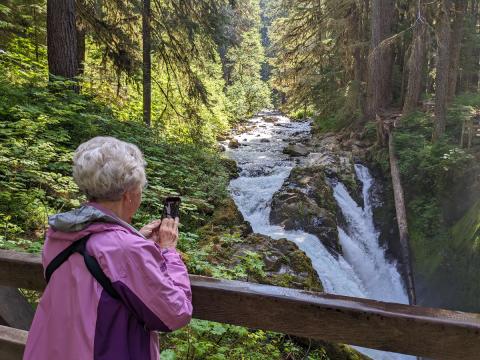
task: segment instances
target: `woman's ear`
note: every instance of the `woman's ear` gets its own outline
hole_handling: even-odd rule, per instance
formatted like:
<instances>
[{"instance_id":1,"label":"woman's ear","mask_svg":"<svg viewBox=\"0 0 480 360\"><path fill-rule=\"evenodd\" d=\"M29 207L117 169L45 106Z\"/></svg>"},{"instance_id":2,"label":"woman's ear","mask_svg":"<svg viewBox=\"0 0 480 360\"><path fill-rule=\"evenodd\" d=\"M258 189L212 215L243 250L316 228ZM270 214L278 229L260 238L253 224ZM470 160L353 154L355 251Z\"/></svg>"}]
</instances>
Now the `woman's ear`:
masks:
<instances>
[{"instance_id":1,"label":"woman's ear","mask_svg":"<svg viewBox=\"0 0 480 360\"><path fill-rule=\"evenodd\" d=\"M125 204L131 203L132 201L132 196L131 191L127 191L129 190L125 191L122 195L122 202Z\"/></svg>"}]
</instances>

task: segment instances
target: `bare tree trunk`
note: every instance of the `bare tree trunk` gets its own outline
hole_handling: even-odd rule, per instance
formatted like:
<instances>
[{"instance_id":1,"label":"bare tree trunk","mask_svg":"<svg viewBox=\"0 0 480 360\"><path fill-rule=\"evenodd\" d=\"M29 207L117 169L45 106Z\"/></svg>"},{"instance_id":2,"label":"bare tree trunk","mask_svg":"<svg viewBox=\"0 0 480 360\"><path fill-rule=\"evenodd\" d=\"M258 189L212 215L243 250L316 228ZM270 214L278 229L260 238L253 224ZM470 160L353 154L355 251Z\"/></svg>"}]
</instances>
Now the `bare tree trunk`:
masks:
<instances>
[{"instance_id":1,"label":"bare tree trunk","mask_svg":"<svg viewBox=\"0 0 480 360\"><path fill-rule=\"evenodd\" d=\"M36 8L34 5L32 8L33 13L33 17L34 35L34 40L35 54L35 58L38 63L39 59L39 49L38 30L38 24Z\"/></svg>"},{"instance_id":2,"label":"bare tree trunk","mask_svg":"<svg viewBox=\"0 0 480 360\"><path fill-rule=\"evenodd\" d=\"M77 74L77 39L75 9L75 0L47 0L47 40L48 58L49 74L56 76L60 76L69 79L73 79Z\"/></svg>"},{"instance_id":3,"label":"bare tree trunk","mask_svg":"<svg viewBox=\"0 0 480 360\"><path fill-rule=\"evenodd\" d=\"M450 13L450 0L443 0L441 7L436 32L437 30L437 38L438 56L436 70L435 116L432 138L434 142L439 140L443 135L445 131L446 123L447 99L449 74L450 56L450 41L451 37L449 13Z\"/></svg>"},{"instance_id":4,"label":"bare tree trunk","mask_svg":"<svg viewBox=\"0 0 480 360\"><path fill-rule=\"evenodd\" d=\"M399 238L401 247L403 271L405 276L408 297L410 306L416 304L416 296L415 287L411 257L410 243L408 231L407 215L406 211L403 188L401 183L400 172L397 159L395 153L393 135L390 131L388 138L389 152L390 165L394 195L396 214L399 232Z\"/></svg>"},{"instance_id":5,"label":"bare tree trunk","mask_svg":"<svg viewBox=\"0 0 480 360\"><path fill-rule=\"evenodd\" d=\"M418 22L415 28L410 57L407 64L408 70L408 76L406 94L402 113L407 114L412 112L416 109L421 96L423 75L422 71L426 58L426 47L425 43L426 27L425 23L421 22Z\"/></svg>"},{"instance_id":6,"label":"bare tree trunk","mask_svg":"<svg viewBox=\"0 0 480 360\"><path fill-rule=\"evenodd\" d=\"M84 0L76 0L77 9L76 20L77 44L77 76L82 76L84 72L85 53L86 49L85 40L86 42L86 28L84 23L79 15L80 12L79 7L85 7Z\"/></svg>"},{"instance_id":7,"label":"bare tree trunk","mask_svg":"<svg viewBox=\"0 0 480 360\"><path fill-rule=\"evenodd\" d=\"M84 73L85 51L86 52L85 42L86 36L86 29L82 27L78 27L80 28L77 28L77 76L82 76Z\"/></svg>"},{"instance_id":8,"label":"bare tree trunk","mask_svg":"<svg viewBox=\"0 0 480 360\"><path fill-rule=\"evenodd\" d=\"M362 55L362 51L360 45L363 41L363 27L361 19L362 15L362 10L357 4L353 4L349 16L348 30L354 44L353 53L353 84L355 100L355 105L362 115L363 116L356 120L358 125L361 122L366 113L364 97L364 90L362 86L363 76L365 66L365 59Z\"/></svg>"},{"instance_id":9,"label":"bare tree trunk","mask_svg":"<svg viewBox=\"0 0 480 360\"><path fill-rule=\"evenodd\" d=\"M478 74L480 69L480 49L477 47L468 47L466 56L474 61L471 62L472 68L470 68L468 74L466 74L465 79L466 84L465 87L466 91L477 92L478 90L478 82L479 78ZM474 34L478 36L477 28L479 17L479 0L472 0L471 5L470 11L470 15L472 20L471 25L472 25L471 30Z\"/></svg>"},{"instance_id":10,"label":"bare tree trunk","mask_svg":"<svg viewBox=\"0 0 480 360\"><path fill-rule=\"evenodd\" d=\"M143 0L142 32L143 38L143 116L144 122L147 127L151 127L151 31L150 27L151 9L150 0Z\"/></svg>"},{"instance_id":11,"label":"bare tree trunk","mask_svg":"<svg viewBox=\"0 0 480 360\"><path fill-rule=\"evenodd\" d=\"M467 7L467 1L463 0L455 0L455 17L454 21L452 25L452 29L450 45L450 53L451 59L449 68L448 91L447 98L448 102L451 102L455 96L457 87L458 71L460 60L460 55L462 39L463 39L465 14Z\"/></svg>"},{"instance_id":12,"label":"bare tree trunk","mask_svg":"<svg viewBox=\"0 0 480 360\"><path fill-rule=\"evenodd\" d=\"M383 40L387 39L391 34L392 21L394 12L393 0L372 0L371 23L371 50L368 63L368 88L367 92L368 112L368 116L374 119L379 110L388 106L392 100L392 50L390 45L386 44L381 44Z\"/></svg>"}]
</instances>

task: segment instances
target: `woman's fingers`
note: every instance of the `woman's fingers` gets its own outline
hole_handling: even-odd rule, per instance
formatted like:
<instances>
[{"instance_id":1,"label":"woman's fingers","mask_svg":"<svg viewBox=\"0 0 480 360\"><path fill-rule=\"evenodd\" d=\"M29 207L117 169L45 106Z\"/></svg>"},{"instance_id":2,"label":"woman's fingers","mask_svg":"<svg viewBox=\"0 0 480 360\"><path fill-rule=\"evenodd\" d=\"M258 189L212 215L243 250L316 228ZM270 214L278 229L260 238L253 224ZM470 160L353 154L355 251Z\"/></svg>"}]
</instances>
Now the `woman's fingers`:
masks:
<instances>
[{"instance_id":1,"label":"woman's fingers","mask_svg":"<svg viewBox=\"0 0 480 360\"><path fill-rule=\"evenodd\" d=\"M140 233L146 237L150 237L153 231L154 231L160 226L161 222L161 220L155 220L146 225L140 229Z\"/></svg>"},{"instance_id":2,"label":"woman's fingers","mask_svg":"<svg viewBox=\"0 0 480 360\"><path fill-rule=\"evenodd\" d=\"M175 228L177 239L179 235L179 227L178 229L179 223L179 217L176 217L175 220L175 227L173 228Z\"/></svg>"},{"instance_id":3,"label":"woman's fingers","mask_svg":"<svg viewBox=\"0 0 480 360\"><path fill-rule=\"evenodd\" d=\"M169 218L164 218L162 221L162 227L169 228L174 230L177 228L178 228L179 223L179 219L177 216L175 219Z\"/></svg>"},{"instance_id":4,"label":"woman's fingers","mask_svg":"<svg viewBox=\"0 0 480 360\"><path fill-rule=\"evenodd\" d=\"M178 218L174 219L170 218L164 218L159 229L158 236L158 240L157 241L161 247L168 248L175 248L177 243L178 235L178 226L179 220Z\"/></svg>"}]
</instances>

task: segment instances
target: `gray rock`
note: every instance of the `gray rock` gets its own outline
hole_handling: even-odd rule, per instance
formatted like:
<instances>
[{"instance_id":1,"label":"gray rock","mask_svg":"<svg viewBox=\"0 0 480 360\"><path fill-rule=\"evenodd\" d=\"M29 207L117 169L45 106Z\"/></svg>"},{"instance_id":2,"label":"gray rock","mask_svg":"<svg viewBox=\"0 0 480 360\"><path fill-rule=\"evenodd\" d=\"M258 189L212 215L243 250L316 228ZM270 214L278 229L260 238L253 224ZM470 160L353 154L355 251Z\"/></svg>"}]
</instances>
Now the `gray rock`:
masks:
<instances>
[{"instance_id":1,"label":"gray rock","mask_svg":"<svg viewBox=\"0 0 480 360\"><path fill-rule=\"evenodd\" d=\"M292 172L279 191L275 193L272 199L272 209L270 215L270 221L274 224L280 225L289 230L302 230L317 236L332 254L336 255L341 254L341 247L339 243L337 225L337 209L331 188L327 182L323 167L312 167L308 168L295 168Z\"/></svg>"},{"instance_id":2,"label":"gray rock","mask_svg":"<svg viewBox=\"0 0 480 360\"><path fill-rule=\"evenodd\" d=\"M233 139L229 142L228 147L231 148L238 148L240 145L239 141L235 139Z\"/></svg>"},{"instance_id":3,"label":"gray rock","mask_svg":"<svg viewBox=\"0 0 480 360\"><path fill-rule=\"evenodd\" d=\"M310 152L307 147L301 144L291 144L289 145L283 149L283 153L286 154L293 156L307 156Z\"/></svg>"},{"instance_id":4,"label":"gray rock","mask_svg":"<svg viewBox=\"0 0 480 360\"><path fill-rule=\"evenodd\" d=\"M270 123L274 123L278 121L278 118L273 116L264 116L263 119L263 121Z\"/></svg>"}]
</instances>

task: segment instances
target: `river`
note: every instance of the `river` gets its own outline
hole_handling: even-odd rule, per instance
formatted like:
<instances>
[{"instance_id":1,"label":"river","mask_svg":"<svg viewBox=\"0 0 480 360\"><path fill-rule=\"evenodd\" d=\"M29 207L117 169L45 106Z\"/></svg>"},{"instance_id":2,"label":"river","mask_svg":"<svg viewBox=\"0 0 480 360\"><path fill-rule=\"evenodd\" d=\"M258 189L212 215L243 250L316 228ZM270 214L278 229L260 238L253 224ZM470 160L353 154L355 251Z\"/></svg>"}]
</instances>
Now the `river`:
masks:
<instances>
[{"instance_id":1,"label":"river","mask_svg":"<svg viewBox=\"0 0 480 360\"><path fill-rule=\"evenodd\" d=\"M379 244L379 234L374 225L372 210L371 188L374 180L365 166L356 163L355 168L358 179L362 182L364 206L359 206L352 198L343 184L338 181L332 181L334 196L346 220L345 228L339 228L339 238L343 251L343 256L335 257L326 249L316 236L302 231L285 230L280 226L270 224L271 201L274 193L278 191L294 167L302 165L302 159L293 158L281 152L288 143L310 136L311 126L309 122L293 122L285 116L277 116L277 122L266 122L260 115L249 120L250 130L235 137L241 145L235 149L227 149L228 156L236 161L241 170L239 177L231 181L229 187L231 195L242 214L251 225L254 232L270 236L275 239L285 238L296 243L312 261L312 265L317 272L326 292L336 294L407 304L408 300L400 275L395 264L386 260L385 251ZM356 349L376 360L407 359L417 359L411 356L395 354L357 347Z\"/></svg>"}]
</instances>

